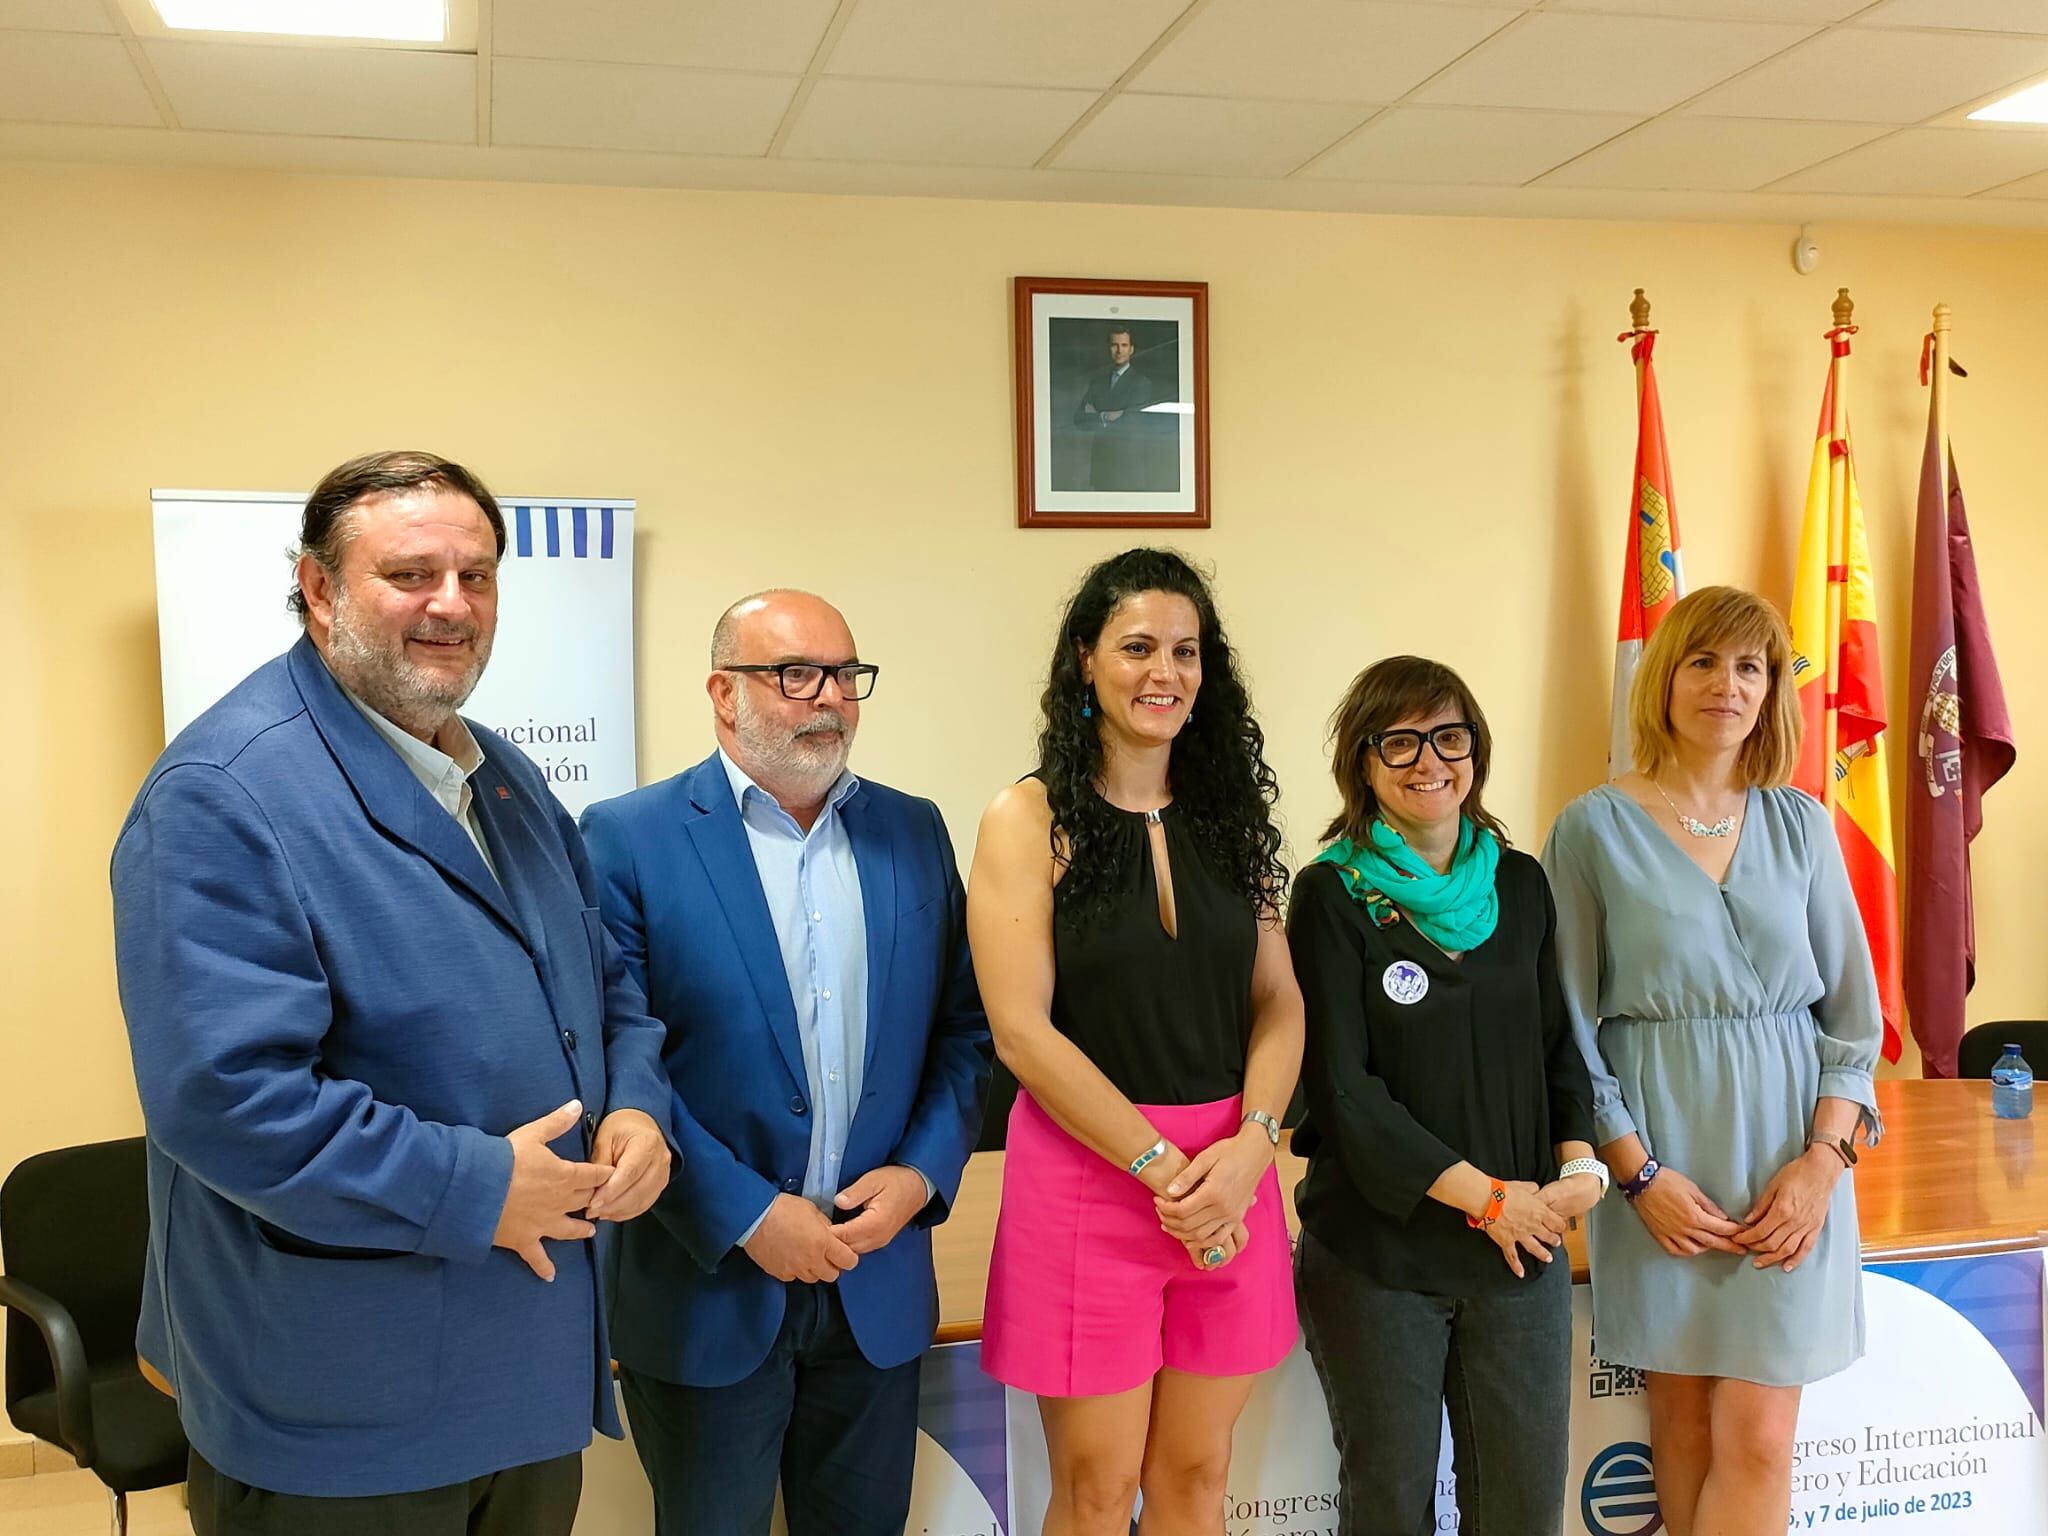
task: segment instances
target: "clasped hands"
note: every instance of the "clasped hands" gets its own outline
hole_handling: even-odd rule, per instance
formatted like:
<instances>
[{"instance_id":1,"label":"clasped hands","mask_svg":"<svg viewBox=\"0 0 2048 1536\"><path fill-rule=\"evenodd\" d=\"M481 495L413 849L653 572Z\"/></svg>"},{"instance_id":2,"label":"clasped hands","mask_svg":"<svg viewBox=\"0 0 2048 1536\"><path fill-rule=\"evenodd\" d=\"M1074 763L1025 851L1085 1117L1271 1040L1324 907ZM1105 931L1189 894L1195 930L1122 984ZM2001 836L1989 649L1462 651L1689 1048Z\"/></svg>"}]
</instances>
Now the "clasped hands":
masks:
<instances>
[{"instance_id":1,"label":"clasped hands","mask_svg":"<svg viewBox=\"0 0 2048 1536\"><path fill-rule=\"evenodd\" d=\"M553 1281L556 1272L541 1239L572 1241L591 1237L597 1220L627 1221L647 1210L666 1186L672 1156L658 1125L643 1110L614 1109L599 1123L588 1163L560 1158L548 1144L574 1128L582 1112L581 1102L572 1100L549 1114L512 1130L506 1137L513 1150L512 1175L492 1242L519 1255L542 1281Z\"/></svg>"},{"instance_id":2,"label":"clasped hands","mask_svg":"<svg viewBox=\"0 0 2048 1536\"><path fill-rule=\"evenodd\" d=\"M1275 1150L1265 1130L1248 1123L1233 1136L1209 1145L1191 1159L1169 1142L1165 1152L1145 1168L1140 1178L1153 1192L1162 1230L1184 1244L1196 1268L1221 1268L1250 1243L1243 1217L1256 1200L1256 1187L1273 1160ZM1208 1255L1218 1249L1224 1256L1216 1263L1209 1262Z\"/></svg>"},{"instance_id":3,"label":"clasped hands","mask_svg":"<svg viewBox=\"0 0 2048 1536\"><path fill-rule=\"evenodd\" d=\"M750 1259L765 1272L778 1280L830 1283L857 1264L860 1256L886 1246L928 1202L924 1175L903 1165L885 1165L860 1176L836 1195L834 1204L840 1211L860 1213L836 1224L817 1205L797 1194L777 1194L755 1232L741 1246Z\"/></svg>"},{"instance_id":4,"label":"clasped hands","mask_svg":"<svg viewBox=\"0 0 2048 1536\"><path fill-rule=\"evenodd\" d=\"M1810 1147L1781 1167L1743 1217L1735 1221L1684 1174L1665 1165L1634 1202L1635 1210L1659 1245L1674 1256L1689 1257L1708 1251L1752 1254L1754 1268L1780 1266L1790 1274L1810 1256L1825 1222L1835 1182L1844 1170L1843 1160L1824 1146Z\"/></svg>"},{"instance_id":5,"label":"clasped hands","mask_svg":"<svg viewBox=\"0 0 2048 1536\"><path fill-rule=\"evenodd\" d=\"M1581 1173L1540 1186L1531 1181L1500 1181L1506 1196L1480 1228L1499 1249L1506 1264L1518 1278L1525 1276L1524 1254L1546 1264L1552 1262L1555 1250L1563 1244L1565 1228L1598 1201L1602 1189L1595 1174Z\"/></svg>"}]
</instances>

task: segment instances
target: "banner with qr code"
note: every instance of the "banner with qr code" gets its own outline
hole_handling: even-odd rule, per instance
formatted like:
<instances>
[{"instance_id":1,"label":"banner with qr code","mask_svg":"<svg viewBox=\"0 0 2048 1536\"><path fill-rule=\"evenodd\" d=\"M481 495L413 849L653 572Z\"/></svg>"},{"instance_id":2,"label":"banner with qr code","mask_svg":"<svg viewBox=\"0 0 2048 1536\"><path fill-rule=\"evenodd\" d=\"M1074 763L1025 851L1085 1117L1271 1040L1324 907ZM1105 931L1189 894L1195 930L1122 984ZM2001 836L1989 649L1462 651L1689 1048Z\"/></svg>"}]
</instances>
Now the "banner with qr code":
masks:
<instances>
[{"instance_id":1,"label":"banner with qr code","mask_svg":"<svg viewBox=\"0 0 2048 1536\"><path fill-rule=\"evenodd\" d=\"M1865 1266L1866 1354L1854 1367L1806 1389L1796 1432L1792 1532L1851 1525L1909 1536L2040 1531L2048 1499L2048 1440L2043 1437L2047 1253L2029 1252ZM1259 1382L1237 1429L1224 1515L1226 1536L1333 1536L1338 1529L1337 1464L1320 1387L1301 1346ZM1565 1530L1571 1536L1655 1536L1664 1529L1655 1494L1643 1372L1593 1355L1589 1287L1574 1286L1574 1359ZM1044 1440L1033 1399L1009 1393L1009 1505L1005 1536L1038 1536L1051 1490ZM1446 1431L1436 1468L1433 1531L1459 1530L1450 1442Z\"/></svg>"},{"instance_id":2,"label":"banner with qr code","mask_svg":"<svg viewBox=\"0 0 2048 1536\"><path fill-rule=\"evenodd\" d=\"M633 502L584 499L501 498L507 543L499 569L498 625L491 662L461 713L498 731L530 757L572 814L595 800L625 793L637 785L633 637ZM298 493L159 491L152 492L162 687L167 742L249 673L297 641L301 627L285 606L305 495Z\"/></svg>"},{"instance_id":3,"label":"banner with qr code","mask_svg":"<svg viewBox=\"0 0 2048 1536\"><path fill-rule=\"evenodd\" d=\"M2044 1308L2048 1253L2033 1251L1864 1266L1866 1353L1853 1367L1804 1389L1795 1439L1790 1531L1816 1532L1843 1525L1906 1536L2042 1530L2048 1503L2048 1438L2044 1438ZM1664 1528L1655 1495L1642 1373L1592 1354L1590 1289L1575 1287L1575 1371L1566 1531L1580 1536L1653 1536Z\"/></svg>"}]
</instances>

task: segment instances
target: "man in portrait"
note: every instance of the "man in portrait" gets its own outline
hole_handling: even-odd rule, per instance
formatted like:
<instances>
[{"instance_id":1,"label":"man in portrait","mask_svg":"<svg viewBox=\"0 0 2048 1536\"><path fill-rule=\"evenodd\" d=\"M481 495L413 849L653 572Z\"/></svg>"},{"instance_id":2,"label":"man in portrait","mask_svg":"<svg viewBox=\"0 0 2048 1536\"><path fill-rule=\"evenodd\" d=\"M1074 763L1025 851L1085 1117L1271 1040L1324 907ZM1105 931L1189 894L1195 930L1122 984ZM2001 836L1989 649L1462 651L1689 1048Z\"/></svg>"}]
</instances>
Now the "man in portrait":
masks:
<instances>
[{"instance_id":1,"label":"man in portrait","mask_svg":"<svg viewBox=\"0 0 2048 1536\"><path fill-rule=\"evenodd\" d=\"M1112 326L1107 335L1108 364L1091 376L1073 417L1073 426L1091 435L1090 488L1099 491L1135 491L1171 489L1157 482L1153 463L1162 436L1161 421L1171 425L1175 418L1147 415L1147 408L1171 397L1135 360L1132 331L1126 326Z\"/></svg>"}]
</instances>

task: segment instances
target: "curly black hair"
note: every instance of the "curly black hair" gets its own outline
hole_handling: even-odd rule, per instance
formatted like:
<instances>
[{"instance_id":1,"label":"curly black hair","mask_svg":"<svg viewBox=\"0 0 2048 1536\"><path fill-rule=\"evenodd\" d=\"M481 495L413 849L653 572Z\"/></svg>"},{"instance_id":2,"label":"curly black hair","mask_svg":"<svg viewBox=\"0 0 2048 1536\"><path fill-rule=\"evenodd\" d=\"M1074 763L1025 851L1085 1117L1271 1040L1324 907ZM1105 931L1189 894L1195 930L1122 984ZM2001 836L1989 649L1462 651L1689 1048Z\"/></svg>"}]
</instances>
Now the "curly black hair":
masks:
<instances>
[{"instance_id":1,"label":"curly black hair","mask_svg":"<svg viewBox=\"0 0 2048 1536\"><path fill-rule=\"evenodd\" d=\"M1098 721L1082 713L1093 705L1093 689L1082 680L1081 655L1093 649L1117 608L1132 595L1156 590L1186 597L1197 611L1202 680L1197 705L1171 744L1168 779L1177 810L1211 867L1250 902L1261 918L1275 918L1288 873L1279 856L1283 840L1271 813L1278 796L1277 778L1263 756L1264 738L1205 578L1186 558L1170 550L1140 547L1103 560L1087 572L1067 607L1058 635L1042 700L1036 776L1044 783L1052 816L1054 857L1067 867L1060 885L1062 907L1083 922L1100 915L1109 902L1114 871L1104 860L1117 813L1098 793L1105 758Z\"/></svg>"}]
</instances>

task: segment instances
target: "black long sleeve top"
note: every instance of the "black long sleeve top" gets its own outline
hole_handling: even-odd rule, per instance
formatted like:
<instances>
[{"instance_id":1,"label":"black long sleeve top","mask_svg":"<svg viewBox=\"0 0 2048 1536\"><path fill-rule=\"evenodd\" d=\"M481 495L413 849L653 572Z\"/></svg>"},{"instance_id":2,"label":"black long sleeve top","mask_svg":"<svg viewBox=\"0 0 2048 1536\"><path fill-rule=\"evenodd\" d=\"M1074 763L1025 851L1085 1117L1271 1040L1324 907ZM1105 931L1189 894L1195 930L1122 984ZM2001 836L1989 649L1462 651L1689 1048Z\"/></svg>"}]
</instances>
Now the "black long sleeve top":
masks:
<instances>
[{"instance_id":1,"label":"black long sleeve top","mask_svg":"<svg viewBox=\"0 0 2048 1536\"><path fill-rule=\"evenodd\" d=\"M1288 923L1291 952L1306 1006L1304 1089L1309 1114L1293 1145L1311 1160L1296 1201L1305 1230L1340 1258L1379 1285L1451 1296L1482 1294L1518 1284L1492 1240L1467 1226L1464 1213L1427 1197L1429 1186L1460 1159L1497 1178L1547 1183L1557 1175L1556 1143L1593 1137L1592 1092L1584 1061L1573 1039L1558 982L1553 945L1555 913L1543 868L1527 854L1503 849L1496 877L1500 919L1491 937L1453 961L1403 918L1381 928L1331 864L1311 864L1296 878Z\"/></svg>"}]
</instances>

